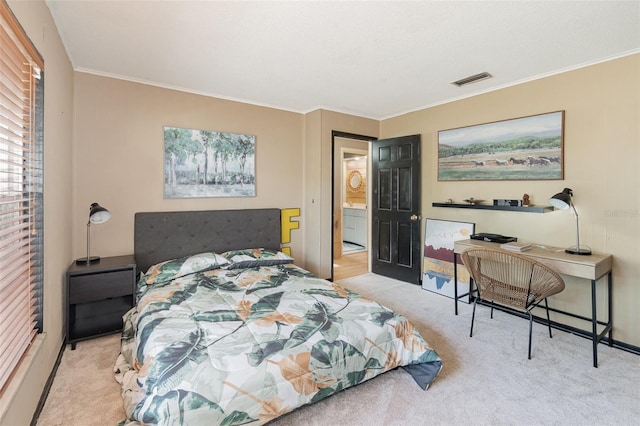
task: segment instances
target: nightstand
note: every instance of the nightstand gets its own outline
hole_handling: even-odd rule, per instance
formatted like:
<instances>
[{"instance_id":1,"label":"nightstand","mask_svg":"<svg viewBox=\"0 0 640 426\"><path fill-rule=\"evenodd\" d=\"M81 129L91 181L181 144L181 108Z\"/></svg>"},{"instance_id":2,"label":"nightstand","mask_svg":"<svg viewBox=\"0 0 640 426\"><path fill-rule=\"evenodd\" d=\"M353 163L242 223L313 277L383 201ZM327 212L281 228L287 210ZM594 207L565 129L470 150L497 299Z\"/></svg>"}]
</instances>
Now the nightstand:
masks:
<instances>
[{"instance_id":1,"label":"nightstand","mask_svg":"<svg viewBox=\"0 0 640 426\"><path fill-rule=\"evenodd\" d=\"M133 254L124 256L104 257L97 262L79 265L74 262L67 271L67 307L66 311L67 331L67 343L71 343L71 349L75 350L76 342L98 336L117 332L122 330L122 316L133 306L135 298L136 266Z\"/></svg>"}]
</instances>

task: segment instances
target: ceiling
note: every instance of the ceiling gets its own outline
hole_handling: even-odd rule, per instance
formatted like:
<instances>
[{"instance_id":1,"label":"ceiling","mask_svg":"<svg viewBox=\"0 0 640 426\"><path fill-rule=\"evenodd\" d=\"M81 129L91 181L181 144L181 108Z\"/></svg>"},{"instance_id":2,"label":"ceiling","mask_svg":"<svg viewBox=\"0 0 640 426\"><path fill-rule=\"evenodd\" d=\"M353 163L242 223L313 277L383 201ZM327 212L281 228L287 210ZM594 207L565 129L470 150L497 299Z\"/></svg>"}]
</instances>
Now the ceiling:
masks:
<instances>
[{"instance_id":1,"label":"ceiling","mask_svg":"<svg viewBox=\"0 0 640 426\"><path fill-rule=\"evenodd\" d=\"M232 1L194 0L150 1L46 0L75 70L291 111L305 113L321 108L376 119L383 119L615 58L640 52L640 1L359 1ZM485 71L494 77L457 88L452 81Z\"/></svg>"}]
</instances>

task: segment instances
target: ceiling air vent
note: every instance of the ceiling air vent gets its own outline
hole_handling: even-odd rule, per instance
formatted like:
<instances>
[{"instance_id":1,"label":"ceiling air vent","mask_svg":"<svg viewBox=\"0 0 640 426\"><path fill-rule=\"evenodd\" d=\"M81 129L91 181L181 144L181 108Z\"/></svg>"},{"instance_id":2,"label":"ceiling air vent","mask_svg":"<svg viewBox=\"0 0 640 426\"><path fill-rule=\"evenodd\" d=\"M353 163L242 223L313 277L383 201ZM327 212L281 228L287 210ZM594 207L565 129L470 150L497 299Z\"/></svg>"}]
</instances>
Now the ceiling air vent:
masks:
<instances>
[{"instance_id":1,"label":"ceiling air vent","mask_svg":"<svg viewBox=\"0 0 640 426\"><path fill-rule=\"evenodd\" d=\"M492 75L487 72L483 72L478 74L477 74L458 80L451 83L459 87L465 85L477 82L485 79L492 78Z\"/></svg>"}]
</instances>

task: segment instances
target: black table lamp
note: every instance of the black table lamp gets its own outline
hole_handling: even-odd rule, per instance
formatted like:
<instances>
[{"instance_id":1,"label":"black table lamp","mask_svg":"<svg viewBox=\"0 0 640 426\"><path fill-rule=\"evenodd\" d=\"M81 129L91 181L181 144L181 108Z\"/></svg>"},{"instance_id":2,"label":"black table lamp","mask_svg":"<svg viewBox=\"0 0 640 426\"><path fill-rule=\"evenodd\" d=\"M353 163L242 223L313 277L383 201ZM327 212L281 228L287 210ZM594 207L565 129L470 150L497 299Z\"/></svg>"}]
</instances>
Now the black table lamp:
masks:
<instances>
[{"instance_id":1,"label":"black table lamp","mask_svg":"<svg viewBox=\"0 0 640 426\"><path fill-rule=\"evenodd\" d=\"M90 228L91 224L100 224L110 220L111 214L106 208L102 207L97 203L92 203L90 207L89 219L87 223L87 256L84 258L80 258L76 260L76 264L87 264L98 262L101 258L98 256L90 256Z\"/></svg>"},{"instance_id":2,"label":"black table lamp","mask_svg":"<svg viewBox=\"0 0 640 426\"><path fill-rule=\"evenodd\" d=\"M564 188L563 192L556 194L550 198L549 203L554 207L561 210L572 208L574 212L576 220L576 245L572 247L567 248L565 252L578 255L588 255L592 254L591 249L585 246L581 247L579 239L579 225L578 214L572 201L573 194L572 190L568 188Z\"/></svg>"}]
</instances>

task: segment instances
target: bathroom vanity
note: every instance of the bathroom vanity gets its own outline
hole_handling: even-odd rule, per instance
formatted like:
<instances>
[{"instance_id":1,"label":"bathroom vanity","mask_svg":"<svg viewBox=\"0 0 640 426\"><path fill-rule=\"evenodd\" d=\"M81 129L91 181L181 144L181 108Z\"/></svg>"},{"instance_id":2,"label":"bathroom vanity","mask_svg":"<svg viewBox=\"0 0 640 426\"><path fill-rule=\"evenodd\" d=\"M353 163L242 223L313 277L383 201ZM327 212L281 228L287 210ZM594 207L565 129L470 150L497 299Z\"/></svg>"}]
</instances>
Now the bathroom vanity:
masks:
<instances>
[{"instance_id":1,"label":"bathroom vanity","mask_svg":"<svg viewBox=\"0 0 640 426\"><path fill-rule=\"evenodd\" d=\"M343 208L343 241L354 243L366 247L367 237L367 227L366 206L359 206L355 205Z\"/></svg>"}]
</instances>

